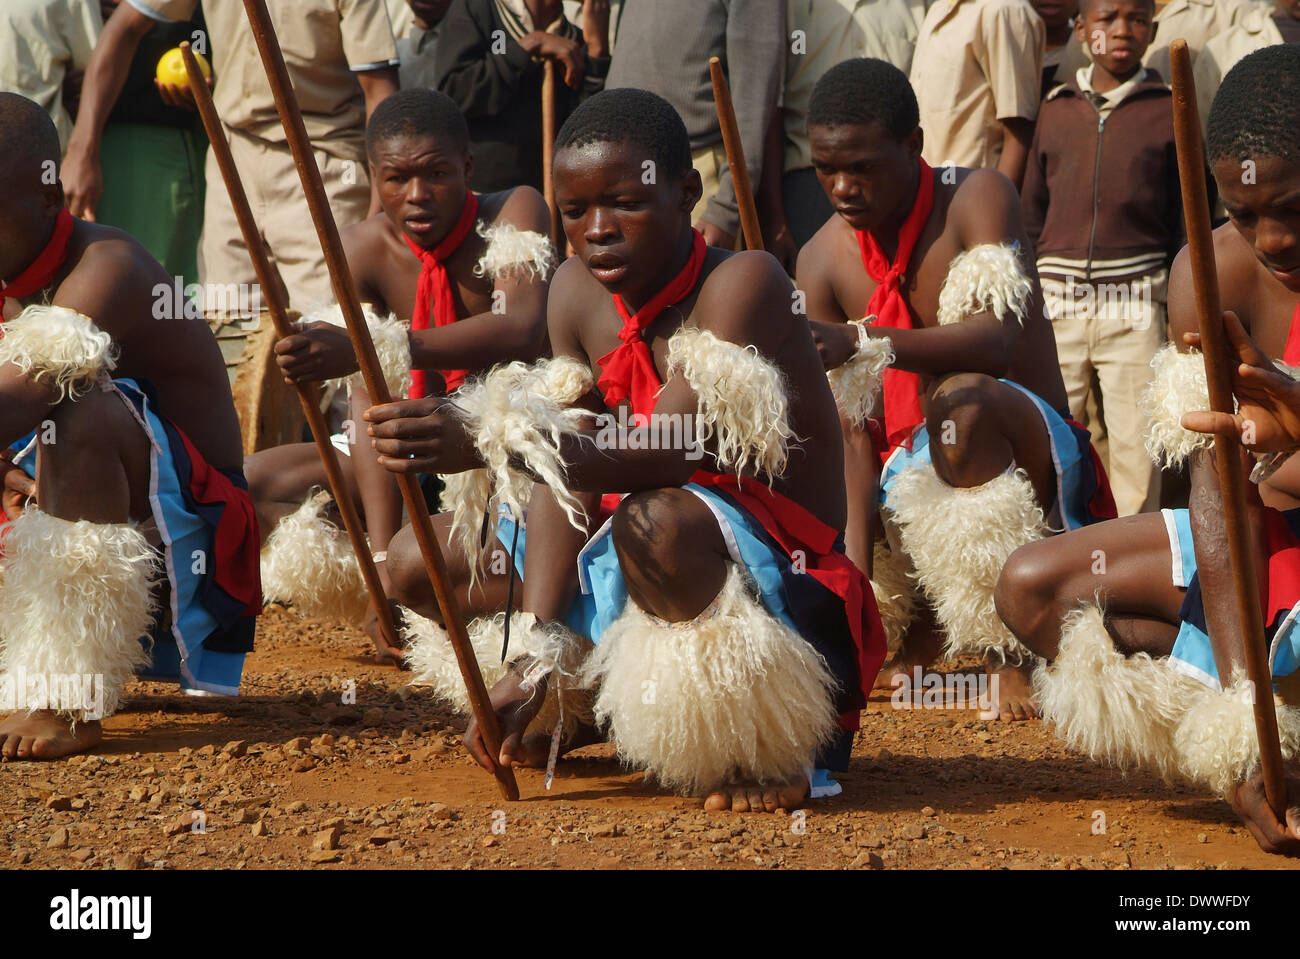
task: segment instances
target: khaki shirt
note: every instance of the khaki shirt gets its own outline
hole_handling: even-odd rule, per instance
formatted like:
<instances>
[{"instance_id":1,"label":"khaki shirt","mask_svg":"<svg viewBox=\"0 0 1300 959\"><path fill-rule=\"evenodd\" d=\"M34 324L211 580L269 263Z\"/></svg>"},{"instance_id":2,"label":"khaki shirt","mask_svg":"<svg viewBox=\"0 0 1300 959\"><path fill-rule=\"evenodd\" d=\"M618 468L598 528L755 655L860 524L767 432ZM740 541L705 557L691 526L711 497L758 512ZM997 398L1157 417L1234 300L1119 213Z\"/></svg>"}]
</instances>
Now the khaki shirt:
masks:
<instances>
[{"instance_id":1,"label":"khaki shirt","mask_svg":"<svg viewBox=\"0 0 1300 959\"><path fill-rule=\"evenodd\" d=\"M1235 25L1210 39L1196 59L1193 68L1199 116L1203 133L1207 130L1209 113L1215 95L1225 76L1240 60L1259 49L1283 43L1283 37L1271 15L1271 9L1253 9L1242 14Z\"/></svg>"},{"instance_id":2,"label":"khaki shirt","mask_svg":"<svg viewBox=\"0 0 1300 959\"><path fill-rule=\"evenodd\" d=\"M102 28L98 0L3 0L0 4L0 91L19 94L38 103L50 115L58 130L61 146L65 147L72 128L71 119L62 104L62 88L67 72L85 69Z\"/></svg>"},{"instance_id":3,"label":"khaki shirt","mask_svg":"<svg viewBox=\"0 0 1300 959\"><path fill-rule=\"evenodd\" d=\"M906 74L910 70L914 48L925 14L926 0L787 0L787 29L791 37L786 56L782 118L785 133L784 168L786 172L811 167L811 155L807 130L807 111L813 88L824 73L837 64L850 58L867 57L888 61Z\"/></svg>"},{"instance_id":4,"label":"khaki shirt","mask_svg":"<svg viewBox=\"0 0 1300 959\"><path fill-rule=\"evenodd\" d=\"M1171 82L1169 47L1174 39L1183 38L1188 42L1190 58L1194 66L1200 53L1212 38L1234 26L1243 15L1255 9L1273 10L1272 0L1171 0L1155 17L1157 28L1156 35L1143 58L1144 65L1157 71L1166 82Z\"/></svg>"},{"instance_id":5,"label":"khaki shirt","mask_svg":"<svg viewBox=\"0 0 1300 959\"><path fill-rule=\"evenodd\" d=\"M268 6L309 136L317 149L353 156L364 130L364 100L354 73L398 64L398 55L384 0L272 0ZM264 69L241 0L204 0L202 7L211 40L214 76L213 100L225 126L271 141L283 142L284 136ZM146 15L164 22L189 20L200 3L196 0L124 0Z\"/></svg>"},{"instance_id":6,"label":"khaki shirt","mask_svg":"<svg viewBox=\"0 0 1300 959\"><path fill-rule=\"evenodd\" d=\"M976 168L997 166L1004 136L1000 120L1018 117L1033 121L1038 109L1045 42L1045 24L1026 0L938 0L929 10L921 30L912 63L911 83L916 93L925 140L922 156L933 166L948 164Z\"/></svg>"}]
</instances>

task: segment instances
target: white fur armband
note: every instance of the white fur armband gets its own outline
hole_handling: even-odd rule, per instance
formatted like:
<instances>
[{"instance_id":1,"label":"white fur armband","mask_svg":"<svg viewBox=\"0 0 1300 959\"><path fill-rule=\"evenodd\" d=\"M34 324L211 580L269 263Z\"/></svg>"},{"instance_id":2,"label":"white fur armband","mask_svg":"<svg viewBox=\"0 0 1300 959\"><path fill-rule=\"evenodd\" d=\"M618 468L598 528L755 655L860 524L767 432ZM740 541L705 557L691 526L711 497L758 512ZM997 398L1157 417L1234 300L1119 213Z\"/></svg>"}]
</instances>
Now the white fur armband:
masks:
<instances>
[{"instance_id":1,"label":"white fur armband","mask_svg":"<svg viewBox=\"0 0 1300 959\"><path fill-rule=\"evenodd\" d=\"M395 398L405 398L411 381L411 358L408 326L393 315L382 317L375 313L371 304L363 303L361 307L390 393ZM302 318L303 323L323 322L342 327L346 327L341 308L335 304L314 311ZM326 382L339 386L346 385L350 395L352 380L360 381L360 373Z\"/></svg>"},{"instance_id":2,"label":"white fur armband","mask_svg":"<svg viewBox=\"0 0 1300 959\"><path fill-rule=\"evenodd\" d=\"M474 270L474 275L494 280L519 275L530 279L548 277L557 265L556 251L550 238L541 232L520 230L512 225L503 223L488 227L480 221L476 230L487 242L487 247Z\"/></svg>"},{"instance_id":3,"label":"white fur armband","mask_svg":"<svg viewBox=\"0 0 1300 959\"><path fill-rule=\"evenodd\" d=\"M883 371L894 362L895 356L891 341L886 337L872 337L867 334L867 327L875 317L870 316L851 321L858 329L858 344L855 353L840 367L827 371L827 377L840 411L854 427L861 428L869 416L881 386Z\"/></svg>"},{"instance_id":4,"label":"white fur armband","mask_svg":"<svg viewBox=\"0 0 1300 959\"><path fill-rule=\"evenodd\" d=\"M756 347L736 345L697 328L682 328L668 342L667 376L680 371L698 396L699 442L707 442L716 431L718 464L740 473L752 462L757 473L773 478L784 472L790 440L796 436L788 423L789 405L784 376L775 365L760 355Z\"/></svg>"},{"instance_id":5,"label":"white fur armband","mask_svg":"<svg viewBox=\"0 0 1300 959\"><path fill-rule=\"evenodd\" d=\"M1033 284L1024 271L1015 247L1009 244L982 244L958 254L952 261L940 291L937 316L940 325L957 323L974 314L989 312L1005 323L1010 313L1023 327Z\"/></svg>"},{"instance_id":6,"label":"white fur armband","mask_svg":"<svg viewBox=\"0 0 1300 959\"><path fill-rule=\"evenodd\" d=\"M1254 686L1245 678L1244 670L1237 669L1231 686L1221 691L1206 687L1195 695L1174 731L1173 740L1180 772L1189 779L1228 800L1237 786L1251 776L1259 765L1259 744L1254 720L1253 705ZM1279 705L1276 710L1282 757L1287 761L1300 754L1300 709ZM1271 689L1263 692L1271 697Z\"/></svg>"},{"instance_id":7,"label":"white fur armband","mask_svg":"<svg viewBox=\"0 0 1300 959\"><path fill-rule=\"evenodd\" d=\"M47 381L58 391L60 400L73 399L89 390L101 374L114 370L118 353L109 334L99 329L89 317L64 307L34 305L26 308L17 316L0 327L4 337L0 340L0 364L11 363L36 382Z\"/></svg>"},{"instance_id":8,"label":"white fur armband","mask_svg":"<svg viewBox=\"0 0 1300 959\"><path fill-rule=\"evenodd\" d=\"M486 466L463 485L453 518L452 535L462 543L470 560L471 577L476 577L481 550L479 532L484 515L495 516L499 505L506 505L516 522L521 522L536 477L550 488L574 528L583 529L586 518L576 497L568 489L560 446L562 434L577 431L587 411L571 406L594 386L590 368L573 358L561 357L530 365L519 361L496 367L482 378L465 383L452 400L461 413L468 431ZM513 468L511 458L519 457L527 472Z\"/></svg>"},{"instance_id":9,"label":"white fur armband","mask_svg":"<svg viewBox=\"0 0 1300 959\"><path fill-rule=\"evenodd\" d=\"M1172 342L1158 350L1151 359L1152 378L1138 397L1139 409L1149 422L1145 443L1147 451L1156 464L1163 467L1181 467L1195 451L1213 446L1212 435L1193 432L1182 427L1181 418L1186 412L1210 409L1207 379L1202 355L1198 352L1180 353Z\"/></svg>"}]
</instances>

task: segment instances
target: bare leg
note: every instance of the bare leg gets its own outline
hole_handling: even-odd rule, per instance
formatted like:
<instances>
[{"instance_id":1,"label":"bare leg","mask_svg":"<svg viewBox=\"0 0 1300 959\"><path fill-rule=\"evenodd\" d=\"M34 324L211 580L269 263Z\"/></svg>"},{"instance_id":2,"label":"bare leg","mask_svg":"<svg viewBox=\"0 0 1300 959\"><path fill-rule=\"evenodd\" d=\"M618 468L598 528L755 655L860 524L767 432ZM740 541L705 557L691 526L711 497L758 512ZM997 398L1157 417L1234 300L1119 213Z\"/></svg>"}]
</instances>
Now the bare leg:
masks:
<instances>
[{"instance_id":1,"label":"bare leg","mask_svg":"<svg viewBox=\"0 0 1300 959\"><path fill-rule=\"evenodd\" d=\"M39 446L37 474L37 503L45 513L70 521L83 520L103 524L117 524L148 519L149 448L144 434L119 397L93 389L76 402L65 402L50 412L54 428L51 442ZM52 759L90 749L103 738L100 721L80 721L75 724L47 709L30 713L16 712L0 723L0 755L10 759Z\"/></svg>"},{"instance_id":2,"label":"bare leg","mask_svg":"<svg viewBox=\"0 0 1300 959\"><path fill-rule=\"evenodd\" d=\"M875 527L879 460L868 433L855 429L842 418L841 423L844 439L844 465L847 506L845 537L845 553L851 560L870 577L872 569L873 538Z\"/></svg>"},{"instance_id":3,"label":"bare leg","mask_svg":"<svg viewBox=\"0 0 1300 959\"><path fill-rule=\"evenodd\" d=\"M254 454L245 459L244 470L257 514L261 539L263 543L279 521L300 507L309 491L314 487L328 489L327 477L314 442L275 447ZM341 468L348 488L347 493L359 510L360 504L350 458L332 449L332 454Z\"/></svg>"},{"instance_id":4,"label":"bare leg","mask_svg":"<svg viewBox=\"0 0 1300 959\"><path fill-rule=\"evenodd\" d=\"M1170 572L1172 559L1165 525L1161 514L1140 514L1090 526L1028 545L1014 552L1004 568L995 593L999 615L1019 640L1039 655L1052 660L1057 653L1062 623L1067 613L1081 604L1099 602L1105 612L1107 627L1121 652L1166 655L1171 651L1178 627L1178 613L1185 592L1172 584Z\"/></svg>"}]
</instances>

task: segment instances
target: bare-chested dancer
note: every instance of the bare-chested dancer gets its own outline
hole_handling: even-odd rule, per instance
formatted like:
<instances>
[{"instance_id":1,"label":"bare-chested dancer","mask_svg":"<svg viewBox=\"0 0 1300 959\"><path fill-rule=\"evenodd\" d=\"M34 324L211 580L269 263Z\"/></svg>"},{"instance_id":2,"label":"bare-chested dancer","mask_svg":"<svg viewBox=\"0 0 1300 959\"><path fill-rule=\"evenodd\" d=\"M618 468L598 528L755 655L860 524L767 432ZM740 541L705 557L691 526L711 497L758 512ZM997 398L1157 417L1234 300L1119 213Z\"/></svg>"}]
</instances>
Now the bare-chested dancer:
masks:
<instances>
[{"instance_id":1,"label":"bare-chested dancer","mask_svg":"<svg viewBox=\"0 0 1300 959\"><path fill-rule=\"evenodd\" d=\"M1210 438L1183 429L1182 414L1209 406L1202 358L1188 348L1197 344L1192 279L1185 250L1171 272L1169 311L1173 343L1152 362L1156 374L1144 397L1154 422L1148 449L1166 462L1191 461L1191 508L1120 519L1021 548L1008 561L997 588L998 610L1017 638L1052 663L1034 676L1044 713L1068 742L1097 759L1121 766L1139 765L1191 779L1223 795L1267 851L1300 854L1300 770L1300 713L1296 682L1300 661L1300 511L1300 458L1262 452L1277 449L1278 420L1249 388L1267 380L1257 374L1236 387L1242 401L1243 441L1257 452L1241 466L1258 482L1250 502L1270 653L1291 805L1283 824L1264 800L1249 688L1246 683L1219 487ZM1280 359L1290 370L1300 366L1300 48L1278 45L1247 56L1225 78L1210 112L1206 152L1231 220L1213 234L1218 280L1228 331L1242 362L1258 366ZM1185 418L1188 425L1213 428L1219 418L1204 414Z\"/></svg>"},{"instance_id":2,"label":"bare-chested dancer","mask_svg":"<svg viewBox=\"0 0 1300 959\"><path fill-rule=\"evenodd\" d=\"M519 536L523 613L512 618L510 670L491 691L505 731L500 761L538 764L546 759L545 739L529 738L528 728L558 686L566 717L575 717L577 687L595 687L594 716L625 759L678 791L706 795L707 808L742 811L792 808L813 793L836 791L825 770L843 768L857 716L885 649L867 580L843 553L844 494L838 417L807 322L792 310L793 291L778 262L765 252L732 253L706 247L689 218L701 192L684 125L668 103L645 91L622 89L596 95L575 111L558 135L554 183L568 238L577 254L557 271L547 308L554 361L499 371L448 406L429 399L374 408L366 414L383 465L396 471L452 471L491 466L496 500L514 506L531 490L526 536ZM390 545L390 568L398 598L423 614L437 615L413 538L406 529ZM435 672L448 655L435 634L412 646L418 672ZM627 493L599 531L566 510L596 515L600 494ZM465 743L480 763L488 763L476 724L470 724ZM478 651L485 664L501 658L500 631ZM496 529L500 543L511 543L516 524L504 517ZM480 517L470 516L468 530L476 541Z\"/></svg>"},{"instance_id":3,"label":"bare-chested dancer","mask_svg":"<svg viewBox=\"0 0 1300 959\"><path fill-rule=\"evenodd\" d=\"M410 89L387 98L376 109L367 127L367 152L382 211L343 232L346 257L360 297L377 316L412 317L410 337L398 323L372 320L381 356L392 355L391 385L412 397L444 394L459 387L467 373L512 360L534 360L546 352L545 303L556 256L548 238L550 218L543 196L529 186L478 196L467 188L472 166L465 120L451 98L429 89ZM344 578L326 560L335 555L351 568L354 560L336 531L315 521L316 506L302 501L311 488L325 486L324 470L312 444L296 444L254 454L246 466L265 537L292 512L295 535L277 537L268 551L267 596L295 601L301 610L340 611L347 608L326 584L353 583L354 607L365 609L366 601L358 570ZM385 555L389 541L400 526L401 502L395 481L378 463L367 442L357 446L354 424L371 402L358 375L351 380L353 416L334 439L353 495L361 506L381 580L388 584ZM282 370L292 383L352 374L357 365L346 335L335 323L309 323L302 333L276 344ZM399 655L385 648L371 609L366 625L384 657ZM312 575L311 557L320 560L320 576ZM398 342L386 352L384 330Z\"/></svg>"},{"instance_id":4,"label":"bare-chested dancer","mask_svg":"<svg viewBox=\"0 0 1300 959\"><path fill-rule=\"evenodd\" d=\"M912 90L904 74L882 60L862 59L842 62L822 76L810 101L809 128L814 168L837 213L801 251L796 278L844 416L849 556L872 573L892 646L900 643L889 682L911 681L911 670L934 659L942 633L948 655L979 654L998 679L999 714L1004 721L1036 716L1029 683L1032 657L999 623L993 607L993 584L1007 555L1025 542L1115 514L1109 491L1085 430L1067 419L1067 401L1015 190L996 170L932 169L921 159L923 137ZM877 490L888 539L872 535ZM929 602L916 597L910 569Z\"/></svg>"},{"instance_id":5,"label":"bare-chested dancer","mask_svg":"<svg viewBox=\"0 0 1300 959\"><path fill-rule=\"evenodd\" d=\"M11 522L3 536L4 580L0 590L0 683L19 709L0 724L0 754L7 758L46 759L86 750L101 740L101 718L113 712L132 673L175 677L186 691L236 694L259 607L256 517L241 474L241 441L227 376L214 336L202 321L159 315L158 292L171 282L161 267L129 234L76 219L67 212L58 173L60 146L54 126L40 106L18 95L0 93L0 316L0 448L13 447L20 469L6 465L6 490L35 497L21 513L13 496L5 496Z\"/></svg>"}]
</instances>

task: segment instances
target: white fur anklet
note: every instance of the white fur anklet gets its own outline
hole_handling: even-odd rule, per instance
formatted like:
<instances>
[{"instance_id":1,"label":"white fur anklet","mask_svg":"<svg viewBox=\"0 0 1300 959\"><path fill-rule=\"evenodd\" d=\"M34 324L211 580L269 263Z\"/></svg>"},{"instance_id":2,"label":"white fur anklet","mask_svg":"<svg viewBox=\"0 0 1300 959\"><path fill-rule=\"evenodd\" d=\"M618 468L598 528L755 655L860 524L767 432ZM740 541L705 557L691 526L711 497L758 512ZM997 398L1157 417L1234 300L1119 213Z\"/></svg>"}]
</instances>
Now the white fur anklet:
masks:
<instances>
[{"instance_id":1,"label":"white fur anklet","mask_svg":"<svg viewBox=\"0 0 1300 959\"><path fill-rule=\"evenodd\" d=\"M328 492L320 491L308 497L296 511L280 521L269 536L261 554L261 578L264 601L292 605L301 616L340 620L354 624L363 623L369 607L369 595L346 532L321 518L323 510L332 500Z\"/></svg>"},{"instance_id":2,"label":"white fur anklet","mask_svg":"<svg viewBox=\"0 0 1300 959\"><path fill-rule=\"evenodd\" d=\"M1173 743L1182 775L1228 800L1238 786L1259 768L1260 754L1253 709L1254 688L1240 668L1235 673L1232 685L1220 692L1195 682L1198 688L1173 731ZM1289 760L1300 754L1300 709L1283 705L1276 705L1282 759ZM1271 689L1262 694L1272 697Z\"/></svg>"},{"instance_id":3,"label":"white fur anklet","mask_svg":"<svg viewBox=\"0 0 1300 959\"><path fill-rule=\"evenodd\" d=\"M867 332L867 327L876 317L871 316L851 321L858 328L858 345L853 355L840 367L827 371L827 377L840 411L853 426L860 429L869 417L881 387L883 372L896 360L892 342L886 337L872 337Z\"/></svg>"},{"instance_id":4,"label":"white fur anklet","mask_svg":"<svg viewBox=\"0 0 1300 959\"><path fill-rule=\"evenodd\" d=\"M476 581L483 548L478 539L484 516L496 517L498 504L505 504L516 522L521 522L535 481L540 480L550 488L574 528L584 529L585 517L578 500L567 488L565 463L559 451L563 434L578 432L588 411L571 406L592 388L593 380L589 367L573 358L561 357L530 365L517 361L495 368L481 379L467 382L457 393L453 402L462 414L466 429L484 461L485 469L465 479L458 490L460 499L453 514L452 539L460 543L469 560L472 580ZM527 471L515 468L511 460L517 456Z\"/></svg>"},{"instance_id":5,"label":"white fur anklet","mask_svg":"<svg viewBox=\"0 0 1300 959\"><path fill-rule=\"evenodd\" d=\"M888 650L892 652L898 649L916 615L921 598L915 581L909 573L909 564L906 557L895 553L883 542L878 539L873 548L873 574L871 583L886 636Z\"/></svg>"},{"instance_id":6,"label":"white fur anklet","mask_svg":"<svg viewBox=\"0 0 1300 959\"><path fill-rule=\"evenodd\" d=\"M0 327L0 365L11 363L35 382L48 382L57 392L60 400L74 399L88 391L97 381L101 373L108 373L116 367L117 350L108 333L99 329L89 317L64 307L32 305Z\"/></svg>"},{"instance_id":7,"label":"white fur anklet","mask_svg":"<svg viewBox=\"0 0 1300 959\"><path fill-rule=\"evenodd\" d=\"M1198 681L1171 668L1166 659L1154 659L1145 653L1127 657L1115 649L1098 606L1088 605L1072 611L1064 620L1058 654L1050 664L1042 664L1034 671L1033 686L1045 721L1055 724L1057 735L1072 748L1099 762L1122 769L1144 767L1153 770L1169 781L1181 766L1174 743L1175 728L1204 687Z\"/></svg>"},{"instance_id":8,"label":"white fur anklet","mask_svg":"<svg viewBox=\"0 0 1300 959\"><path fill-rule=\"evenodd\" d=\"M1187 412L1210 409L1208 387L1202 354L1198 352L1180 353L1172 342L1160 348L1151 358L1152 378L1138 397L1139 410L1149 421L1145 443L1147 451L1155 463L1162 467L1182 467L1196 450L1206 449L1213 445L1213 436L1186 430L1181 424L1181 418Z\"/></svg>"},{"instance_id":9,"label":"white fur anklet","mask_svg":"<svg viewBox=\"0 0 1300 959\"><path fill-rule=\"evenodd\" d=\"M411 381L411 358L408 326L391 314L387 317L380 317L369 303L362 303L361 307L390 393L394 398L405 398ZM341 308L335 304L315 310L301 319L303 323L323 322L340 327L346 327ZM327 385L346 386L350 396L353 382L362 382L360 372L345 377L326 381Z\"/></svg>"},{"instance_id":10,"label":"white fur anklet","mask_svg":"<svg viewBox=\"0 0 1300 959\"><path fill-rule=\"evenodd\" d=\"M501 223L488 227L480 220L476 226L478 234L487 241L487 246L474 271L474 275L495 280L518 276L530 279L548 277L557 265L556 251L550 238L541 232L520 230L511 224Z\"/></svg>"},{"instance_id":11,"label":"white fur anklet","mask_svg":"<svg viewBox=\"0 0 1300 959\"><path fill-rule=\"evenodd\" d=\"M937 314L939 325L945 325L960 322L972 315L988 311L1005 323L1011 315L1023 326L1033 285L1023 268L1015 247L1009 244L981 244L955 256L940 291Z\"/></svg>"},{"instance_id":12,"label":"white fur anklet","mask_svg":"<svg viewBox=\"0 0 1300 959\"><path fill-rule=\"evenodd\" d=\"M1000 572L1014 549L1044 537L1048 531L1029 480L1022 470L1009 471L975 488L951 488L928 464L903 471L889 491L888 505L899 528L901 545L916 570L917 579L934 608L937 620L946 632L945 652L949 657L965 654L989 655L1017 665L1034 655L1015 639L996 612L994 590Z\"/></svg>"},{"instance_id":13,"label":"white fur anklet","mask_svg":"<svg viewBox=\"0 0 1300 959\"><path fill-rule=\"evenodd\" d=\"M557 623L539 624L533 614L515 611L511 619L510 647L505 664L501 660L505 614L475 619L469 625L468 635L485 684L489 690L513 668L523 668L525 677L534 684L549 675L545 702L528 730L550 732L559 720L562 704L566 738L571 738L581 724L594 725L590 692L579 687L576 676L592 645ZM406 660L412 671L411 685L431 685L437 697L450 705L459 715L468 716L473 712L455 654L445 630L435 622L404 608Z\"/></svg>"},{"instance_id":14,"label":"white fur anklet","mask_svg":"<svg viewBox=\"0 0 1300 959\"><path fill-rule=\"evenodd\" d=\"M667 787L692 795L737 781L780 785L802 776L818 748L834 733L836 715L832 696L836 683L823 658L801 637L765 610L750 592L745 572L731 567L714 615L684 628L664 628L629 599L621 615L610 625L582 670L584 684L600 683L595 705L596 719L607 724L622 761L648 771Z\"/></svg>"},{"instance_id":15,"label":"white fur anklet","mask_svg":"<svg viewBox=\"0 0 1300 959\"><path fill-rule=\"evenodd\" d=\"M4 543L5 558L4 581L0 589L0 674L16 686L22 677L25 689L14 689L18 706L28 709L50 708L76 722L102 718L116 712L125 684L151 657L139 640L147 635L154 617L152 585L160 571L159 557L140 531L128 524L100 524L55 518L32 507L14 521ZM103 692L92 705L79 697L65 697L69 682L84 690L86 681ZM47 703L27 702L34 682L52 695Z\"/></svg>"},{"instance_id":16,"label":"white fur anklet","mask_svg":"<svg viewBox=\"0 0 1300 959\"><path fill-rule=\"evenodd\" d=\"M755 347L737 345L698 328L682 328L669 339L665 375L669 377L680 371L698 397L699 442L707 442L716 432L718 464L741 474L751 463L757 475L767 474L770 480L783 472L787 459L789 441L796 437L789 425L789 404L784 376L774 364L759 354Z\"/></svg>"}]
</instances>

